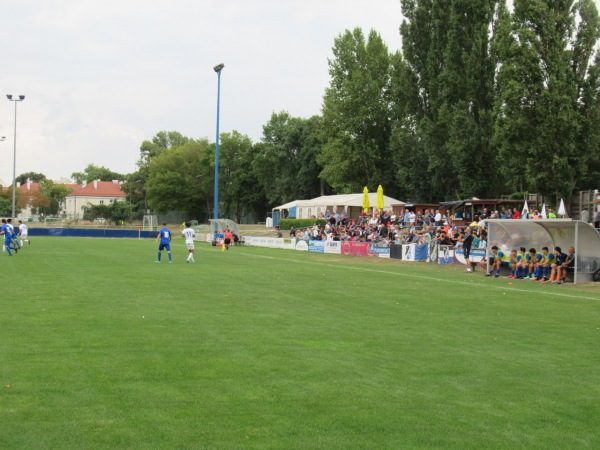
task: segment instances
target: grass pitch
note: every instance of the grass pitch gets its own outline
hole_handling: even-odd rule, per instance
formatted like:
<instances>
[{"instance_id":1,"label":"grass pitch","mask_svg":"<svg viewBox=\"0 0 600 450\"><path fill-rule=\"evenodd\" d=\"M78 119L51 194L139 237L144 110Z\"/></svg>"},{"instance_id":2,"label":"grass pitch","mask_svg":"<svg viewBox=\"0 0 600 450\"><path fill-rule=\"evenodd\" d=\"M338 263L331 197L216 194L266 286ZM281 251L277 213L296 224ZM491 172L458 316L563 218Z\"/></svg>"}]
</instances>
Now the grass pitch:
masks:
<instances>
[{"instance_id":1,"label":"grass pitch","mask_svg":"<svg viewBox=\"0 0 600 450\"><path fill-rule=\"evenodd\" d=\"M33 244L11 258L1 253L0 265L4 278L0 308L0 449L163 449L216 448L231 449L474 448L599 448L600 442L600 290L598 284L553 286L503 279L484 279L480 274L465 274L461 269L430 264L241 247L225 251L197 243L196 264L186 264L183 239L173 240L174 264L155 264L157 244L153 240L34 238Z\"/></svg>"}]
</instances>

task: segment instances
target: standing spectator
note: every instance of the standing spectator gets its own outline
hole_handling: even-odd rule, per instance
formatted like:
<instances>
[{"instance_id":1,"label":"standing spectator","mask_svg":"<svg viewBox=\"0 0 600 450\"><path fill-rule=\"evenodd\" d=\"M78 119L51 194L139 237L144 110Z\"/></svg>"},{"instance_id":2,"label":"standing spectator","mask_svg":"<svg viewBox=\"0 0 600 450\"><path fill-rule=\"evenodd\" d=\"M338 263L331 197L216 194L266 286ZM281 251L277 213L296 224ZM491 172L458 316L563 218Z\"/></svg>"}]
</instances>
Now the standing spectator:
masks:
<instances>
[{"instance_id":1,"label":"standing spectator","mask_svg":"<svg viewBox=\"0 0 600 450\"><path fill-rule=\"evenodd\" d=\"M403 221L403 226L407 226L409 223L410 211L407 209L404 210Z\"/></svg>"},{"instance_id":2,"label":"standing spectator","mask_svg":"<svg viewBox=\"0 0 600 450\"><path fill-rule=\"evenodd\" d=\"M598 229L599 227L600 229L600 212L597 208L594 212L593 217L594 227Z\"/></svg>"},{"instance_id":3,"label":"standing spectator","mask_svg":"<svg viewBox=\"0 0 600 450\"><path fill-rule=\"evenodd\" d=\"M434 216L434 223L436 227L438 227L442 225L442 215L439 210L436 210L436 212Z\"/></svg>"},{"instance_id":4,"label":"standing spectator","mask_svg":"<svg viewBox=\"0 0 600 450\"><path fill-rule=\"evenodd\" d=\"M168 255L169 263L172 263L172 257L170 243L172 236L171 230L167 227L166 221L162 223L163 229L162 227L157 236L157 240L159 243L157 259L156 263L161 263L162 250L167 250Z\"/></svg>"},{"instance_id":5,"label":"standing spectator","mask_svg":"<svg viewBox=\"0 0 600 450\"><path fill-rule=\"evenodd\" d=\"M182 235L183 235L185 239L185 243L188 250L188 256L186 260L187 263L195 263L194 254L195 248L194 243L195 233L191 226L191 222L186 222L185 227L182 231Z\"/></svg>"},{"instance_id":6,"label":"standing spectator","mask_svg":"<svg viewBox=\"0 0 600 450\"><path fill-rule=\"evenodd\" d=\"M471 227L467 227L465 231L465 236L459 239L462 244L464 255L467 267L466 270L467 273L471 273L473 271L472 266L470 259L470 253L473 241L473 237Z\"/></svg>"},{"instance_id":7,"label":"standing spectator","mask_svg":"<svg viewBox=\"0 0 600 450\"><path fill-rule=\"evenodd\" d=\"M583 221L585 223L589 223L589 213L587 209L588 208L584 208L581 213L581 221Z\"/></svg>"},{"instance_id":8,"label":"standing spectator","mask_svg":"<svg viewBox=\"0 0 600 450\"><path fill-rule=\"evenodd\" d=\"M409 226L411 229L415 227L416 223L416 215L414 211L411 211L409 214Z\"/></svg>"}]
</instances>

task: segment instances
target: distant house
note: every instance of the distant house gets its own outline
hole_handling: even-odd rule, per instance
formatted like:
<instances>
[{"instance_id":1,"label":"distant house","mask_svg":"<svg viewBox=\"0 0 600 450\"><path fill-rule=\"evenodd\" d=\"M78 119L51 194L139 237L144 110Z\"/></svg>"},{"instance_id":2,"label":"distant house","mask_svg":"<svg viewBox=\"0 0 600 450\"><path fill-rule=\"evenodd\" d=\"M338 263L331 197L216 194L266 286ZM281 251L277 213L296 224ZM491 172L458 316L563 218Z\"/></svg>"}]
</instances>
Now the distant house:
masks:
<instances>
[{"instance_id":1,"label":"distant house","mask_svg":"<svg viewBox=\"0 0 600 450\"><path fill-rule=\"evenodd\" d=\"M105 181L95 180L89 183L77 184L64 184L73 191L66 196L63 213L67 218L82 218L84 206L99 205L108 205L116 201L126 201L127 194L121 190L121 184L123 183L116 180L110 181Z\"/></svg>"}]
</instances>

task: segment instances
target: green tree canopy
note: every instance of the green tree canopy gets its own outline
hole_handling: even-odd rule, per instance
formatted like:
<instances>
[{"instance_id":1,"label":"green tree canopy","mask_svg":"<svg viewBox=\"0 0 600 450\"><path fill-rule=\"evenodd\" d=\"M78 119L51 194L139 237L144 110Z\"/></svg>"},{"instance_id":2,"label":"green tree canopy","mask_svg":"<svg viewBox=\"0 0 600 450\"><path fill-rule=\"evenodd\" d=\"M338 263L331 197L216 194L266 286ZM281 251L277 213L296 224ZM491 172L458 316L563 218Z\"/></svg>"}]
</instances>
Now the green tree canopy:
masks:
<instances>
[{"instance_id":1,"label":"green tree canopy","mask_svg":"<svg viewBox=\"0 0 600 450\"><path fill-rule=\"evenodd\" d=\"M321 151L323 143L322 134L322 120L317 115L309 119L295 118L286 112L272 113L270 120L263 127L263 133L262 142L254 147L255 154L252 165L270 207L296 199L309 198L320 196L324 189L324 185L319 177L321 167L317 162L317 158Z\"/></svg>"},{"instance_id":2,"label":"green tree canopy","mask_svg":"<svg viewBox=\"0 0 600 450\"><path fill-rule=\"evenodd\" d=\"M323 102L323 111L324 131L326 142L317 161L323 168L321 175L338 193L360 192L364 185L374 186L381 184L388 186L393 192L395 185L388 144L391 132L389 91L390 85L390 55L379 34L372 30L366 40L360 27L351 31L347 31L335 39L333 50L334 58L329 61L330 85L326 90Z\"/></svg>"},{"instance_id":3,"label":"green tree canopy","mask_svg":"<svg viewBox=\"0 0 600 450\"><path fill-rule=\"evenodd\" d=\"M404 60L397 56L395 62L392 92L405 98L405 104L395 106L397 120L394 124L394 135L391 141L398 172L406 193L415 200L428 201L476 196L493 196L498 192L500 183L496 168L496 154L492 144L495 64L491 51L492 34L497 2L493 0L438 2L415 0L401 0L404 19L401 27Z\"/></svg>"},{"instance_id":4,"label":"green tree canopy","mask_svg":"<svg viewBox=\"0 0 600 450\"><path fill-rule=\"evenodd\" d=\"M100 167L93 164L89 164L84 170L83 172L75 172L70 175L75 181L76 183L91 182L95 180L107 181L118 180L122 181L125 177L124 175L114 172L109 169L104 167Z\"/></svg>"},{"instance_id":5,"label":"green tree canopy","mask_svg":"<svg viewBox=\"0 0 600 450\"><path fill-rule=\"evenodd\" d=\"M29 179L32 182L41 182L47 180L47 178L44 174L40 173L32 172L26 172L16 177L16 181L21 184L25 184Z\"/></svg>"},{"instance_id":6,"label":"green tree canopy","mask_svg":"<svg viewBox=\"0 0 600 450\"><path fill-rule=\"evenodd\" d=\"M222 133L220 137L220 173L219 177L220 193L219 197L220 203L220 214L224 217L233 217L235 221L241 222L243 216L253 210L264 216L266 203L264 194L252 165L254 157L254 146L250 138L234 130L230 133Z\"/></svg>"},{"instance_id":7,"label":"green tree canopy","mask_svg":"<svg viewBox=\"0 0 600 450\"><path fill-rule=\"evenodd\" d=\"M213 190L210 184L214 179L210 169L214 170L214 164L210 164L210 156L215 152L210 150L211 146L207 140L192 141L188 140L184 145L165 149L159 154L150 160L149 169L149 175L146 185L148 204L159 212L164 213L170 211L184 211L192 217L209 217L210 205Z\"/></svg>"},{"instance_id":8,"label":"green tree canopy","mask_svg":"<svg viewBox=\"0 0 600 450\"><path fill-rule=\"evenodd\" d=\"M49 206L45 207L40 206L39 208L40 212L47 214L54 215L58 214L61 206L64 202L67 196L72 190L64 185L56 183L50 180L46 180L41 183L41 191L49 200Z\"/></svg>"},{"instance_id":9,"label":"green tree canopy","mask_svg":"<svg viewBox=\"0 0 600 450\"><path fill-rule=\"evenodd\" d=\"M590 168L597 167L600 153L598 110L598 67L593 58L600 34L600 23L596 6L592 0L567 1L515 0L513 15L505 13L497 45L500 62L496 136L502 163L501 167L514 191L526 189L548 195L568 198L577 187L584 189L590 180Z\"/></svg>"}]
</instances>

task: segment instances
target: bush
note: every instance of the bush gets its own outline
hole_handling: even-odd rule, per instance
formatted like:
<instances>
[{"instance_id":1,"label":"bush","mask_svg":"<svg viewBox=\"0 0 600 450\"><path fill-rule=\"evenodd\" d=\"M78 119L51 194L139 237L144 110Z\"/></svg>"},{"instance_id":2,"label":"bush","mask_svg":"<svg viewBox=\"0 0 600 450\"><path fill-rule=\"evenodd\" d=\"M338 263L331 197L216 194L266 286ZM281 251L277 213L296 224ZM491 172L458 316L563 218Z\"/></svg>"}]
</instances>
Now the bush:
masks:
<instances>
[{"instance_id":1,"label":"bush","mask_svg":"<svg viewBox=\"0 0 600 450\"><path fill-rule=\"evenodd\" d=\"M281 219L279 223L280 230L289 230L293 226L296 228L305 228L314 226L315 224L319 226L324 226L326 223L326 219L317 219L314 218L310 219Z\"/></svg>"}]
</instances>

